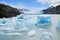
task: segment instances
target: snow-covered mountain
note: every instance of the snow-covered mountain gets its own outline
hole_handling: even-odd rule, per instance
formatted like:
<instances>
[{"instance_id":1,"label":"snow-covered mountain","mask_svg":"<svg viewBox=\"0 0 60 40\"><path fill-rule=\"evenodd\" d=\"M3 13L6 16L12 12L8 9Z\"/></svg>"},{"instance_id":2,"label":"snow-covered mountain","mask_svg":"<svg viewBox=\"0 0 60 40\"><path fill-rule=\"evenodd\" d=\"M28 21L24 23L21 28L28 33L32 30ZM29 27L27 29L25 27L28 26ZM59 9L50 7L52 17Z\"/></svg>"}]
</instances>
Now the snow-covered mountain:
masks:
<instances>
[{"instance_id":1,"label":"snow-covered mountain","mask_svg":"<svg viewBox=\"0 0 60 40\"><path fill-rule=\"evenodd\" d=\"M44 10L43 9L43 14L60 14L60 5L59 5L55 7L50 7Z\"/></svg>"}]
</instances>

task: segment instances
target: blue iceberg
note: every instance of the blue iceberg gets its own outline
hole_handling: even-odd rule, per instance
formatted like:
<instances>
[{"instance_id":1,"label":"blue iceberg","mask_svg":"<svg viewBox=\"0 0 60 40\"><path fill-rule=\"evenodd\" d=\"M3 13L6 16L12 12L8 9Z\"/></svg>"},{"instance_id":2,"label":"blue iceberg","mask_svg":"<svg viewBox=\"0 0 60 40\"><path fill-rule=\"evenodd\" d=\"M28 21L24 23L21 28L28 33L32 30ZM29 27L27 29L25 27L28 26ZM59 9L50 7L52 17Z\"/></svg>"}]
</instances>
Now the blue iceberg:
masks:
<instances>
[{"instance_id":1,"label":"blue iceberg","mask_svg":"<svg viewBox=\"0 0 60 40\"><path fill-rule=\"evenodd\" d=\"M24 19L24 14L20 14L22 15L18 15L17 18L20 19Z\"/></svg>"},{"instance_id":2,"label":"blue iceberg","mask_svg":"<svg viewBox=\"0 0 60 40\"><path fill-rule=\"evenodd\" d=\"M38 17L38 21L36 25L39 27L43 27L42 28L44 27L51 26L52 22L51 21L51 16L38 16L37 19Z\"/></svg>"},{"instance_id":3,"label":"blue iceberg","mask_svg":"<svg viewBox=\"0 0 60 40\"><path fill-rule=\"evenodd\" d=\"M0 19L0 24L4 24L7 23L7 19L3 18L4 19Z\"/></svg>"}]
</instances>

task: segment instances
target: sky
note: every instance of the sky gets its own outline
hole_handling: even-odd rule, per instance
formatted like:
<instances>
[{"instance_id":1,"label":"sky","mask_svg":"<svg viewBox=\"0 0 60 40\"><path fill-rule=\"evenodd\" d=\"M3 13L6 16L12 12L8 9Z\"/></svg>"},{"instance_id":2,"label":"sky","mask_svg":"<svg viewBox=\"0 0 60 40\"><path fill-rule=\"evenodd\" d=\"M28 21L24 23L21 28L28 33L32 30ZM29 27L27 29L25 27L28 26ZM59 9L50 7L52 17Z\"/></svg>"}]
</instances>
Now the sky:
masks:
<instances>
[{"instance_id":1,"label":"sky","mask_svg":"<svg viewBox=\"0 0 60 40\"><path fill-rule=\"evenodd\" d=\"M24 8L34 11L38 11L48 8L53 5L55 8L55 6L60 4L60 0L0 0L0 3L4 3L9 5L13 7L20 8Z\"/></svg>"}]
</instances>

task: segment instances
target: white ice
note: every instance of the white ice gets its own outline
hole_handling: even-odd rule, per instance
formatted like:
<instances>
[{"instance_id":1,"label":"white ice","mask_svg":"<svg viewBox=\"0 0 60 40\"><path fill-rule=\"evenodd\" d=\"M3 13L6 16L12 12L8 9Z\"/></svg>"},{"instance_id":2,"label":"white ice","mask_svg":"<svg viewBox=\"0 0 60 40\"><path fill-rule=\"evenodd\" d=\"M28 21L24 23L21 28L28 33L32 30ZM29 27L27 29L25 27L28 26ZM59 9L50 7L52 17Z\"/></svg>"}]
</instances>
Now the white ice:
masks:
<instances>
[{"instance_id":1,"label":"white ice","mask_svg":"<svg viewBox=\"0 0 60 40\"><path fill-rule=\"evenodd\" d=\"M52 33L48 32L43 32L40 36L40 40L53 40L53 36Z\"/></svg>"},{"instance_id":2,"label":"white ice","mask_svg":"<svg viewBox=\"0 0 60 40\"><path fill-rule=\"evenodd\" d=\"M28 36L34 36L36 34L35 30L32 30L28 32Z\"/></svg>"}]
</instances>

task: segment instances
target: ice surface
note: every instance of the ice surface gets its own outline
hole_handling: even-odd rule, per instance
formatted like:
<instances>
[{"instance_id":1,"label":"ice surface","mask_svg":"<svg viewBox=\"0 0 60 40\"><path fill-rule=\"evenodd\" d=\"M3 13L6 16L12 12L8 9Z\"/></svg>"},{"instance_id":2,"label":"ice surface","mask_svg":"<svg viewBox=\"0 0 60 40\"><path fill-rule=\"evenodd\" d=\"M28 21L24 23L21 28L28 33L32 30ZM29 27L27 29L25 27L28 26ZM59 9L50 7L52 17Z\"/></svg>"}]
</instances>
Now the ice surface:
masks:
<instances>
[{"instance_id":1,"label":"ice surface","mask_svg":"<svg viewBox=\"0 0 60 40\"><path fill-rule=\"evenodd\" d=\"M53 36L52 33L48 32L43 32L40 37L40 40L53 40Z\"/></svg>"},{"instance_id":2,"label":"ice surface","mask_svg":"<svg viewBox=\"0 0 60 40\"><path fill-rule=\"evenodd\" d=\"M2 19L0 19L0 25L2 25L6 24L8 20L4 18Z\"/></svg>"},{"instance_id":3,"label":"ice surface","mask_svg":"<svg viewBox=\"0 0 60 40\"><path fill-rule=\"evenodd\" d=\"M21 35L21 34L17 32L19 31L25 31L29 30L30 27L30 29L35 28L35 24L42 25L40 26L44 25L45 27L46 23L48 26L51 22L50 18L51 20L51 17L49 16L40 16L34 15L36 16L30 15L26 15L26 18L25 15L21 14L23 15L18 15L17 17L13 17L9 19L3 18L4 19L0 19L0 27L1 25L0 29L0 33L4 35ZM28 32L28 36L34 36L36 34L35 30L32 30ZM44 32L46 30L41 28L39 30L40 32ZM12 32L13 32L13 33L12 34ZM14 33L15 32L17 33Z\"/></svg>"},{"instance_id":4,"label":"ice surface","mask_svg":"<svg viewBox=\"0 0 60 40\"><path fill-rule=\"evenodd\" d=\"M25 19L24 22L25 26L26 26L30 29L34 28L36 23L37 23L37 19L36 15L25 15Z\"/></svg>"},{"instance_id":5,"label":"ice surface","mask_svg":"<svg viewBox=\"0 0 60 40\"><path fill-rule=\"evenodd\" d=\"M8 33L0 32L1 35L24 35L24 34L16 32L12 33Z\"/></svg>"},{"instance_id":6,"label":"ice surface","mask_svg":"<svg viewBox=\"0 0 60 40\"><path fill-rule=\"evenodd\" d=\"M40 28L39 29L39 30L41 33L46 31L46 29Z\"/></svg>"},{"instance_id":7,"label":"ice surface","mask_svg":"<svg viewBox=\"0 0 60 40\"><path fill-rule=\"evenodd\" d=\"M38 17L38 21L36 25L40 27L51 26L51 16L38 16L37 19Z\"/></svg>"},{"instance_id":8,"label":"ice surface","mask_svg":"<svg viewBox=\"0 0 60 40\"><path fill-rule=\"evenodd\" d=\"M18 19L24 19L24 14L20 14L22 15L18 15L17 18Z\"/></svg>"},{"instance_id":9,"label":"ice surface","mask_svg":"<svg viewBox=\"0 0 60 40\"><path fill-rule=\"evenodd\" d=\"M55 28L60 29L60 21L57 22L57 27Z\"/></svg>"},{"instance_id":10,"label":"ice surface","mask_svg":"<svg viewBox=\"0 0 60 40\"><path fill-rule=\"evenodd\" d=\"M36 34L35 30L32 30L28 32L28 36L34 36Z\"/></svg>"},{"instance_id":11,"label":"ice surface","mask_svg":"<svg viewBox=\"0 0 60 40\"><path fill-rule=\"evenodd\" d=\"M7 20L3 18L2 22L0 23L4 24L8 21Z\"/></svg>"},{"instance_id":12,"label":"ice surface","mask_svg":"<svg viewBox=\"0 0 60 40\"><path fill-rule=\"evenodd\" d=\"M23 22L25 20L18 20L17 22L16 20L16 25L14 27L15 31L24 31L28 30L28 29Z\"/></svg>"},{"instance_id":13,"label":"ice surface","mask_svg":"<svg viewBox=\"0 0 60 40\"><path fill-rule=\"evenodd\" d=\"M24 35L22 33L6 33L5 35ZM4 35L4 34L3 35Z\"/></svg>"}]
</instances>

